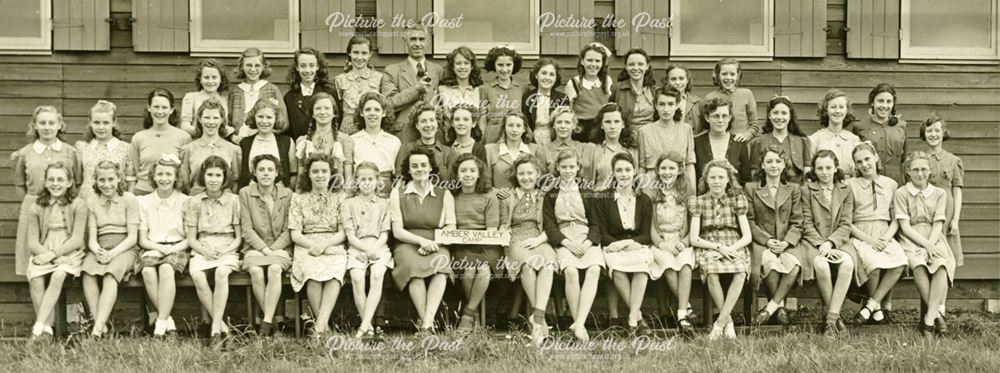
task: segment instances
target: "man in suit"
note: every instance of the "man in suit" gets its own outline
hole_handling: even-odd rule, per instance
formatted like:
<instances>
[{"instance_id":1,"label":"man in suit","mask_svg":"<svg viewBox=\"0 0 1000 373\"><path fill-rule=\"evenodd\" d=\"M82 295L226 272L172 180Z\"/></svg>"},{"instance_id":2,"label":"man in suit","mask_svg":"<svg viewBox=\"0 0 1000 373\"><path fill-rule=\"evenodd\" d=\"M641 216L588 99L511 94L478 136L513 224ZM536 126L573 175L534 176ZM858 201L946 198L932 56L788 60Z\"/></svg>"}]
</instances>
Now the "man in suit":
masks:
<instances>
[{"instance_id":1,"label":"man in suit","mask_svg":"<svg viewBox=\"0 0 1000 373\"><path fill-rule=\"evenodd\" d=\"M381 91L388 99L395 113L395 120L389 132L398 137L404 145L419 139L419 133L409 125L410 115L415 104L422 101L430 102L433 98L443 72L443 68L425 58L425 51L428 41L428 34L426 30L421 28L412 28L407 30L404 38L408 55L406 60L386 67L381 85Z\"/></svg>"}]
</instances>

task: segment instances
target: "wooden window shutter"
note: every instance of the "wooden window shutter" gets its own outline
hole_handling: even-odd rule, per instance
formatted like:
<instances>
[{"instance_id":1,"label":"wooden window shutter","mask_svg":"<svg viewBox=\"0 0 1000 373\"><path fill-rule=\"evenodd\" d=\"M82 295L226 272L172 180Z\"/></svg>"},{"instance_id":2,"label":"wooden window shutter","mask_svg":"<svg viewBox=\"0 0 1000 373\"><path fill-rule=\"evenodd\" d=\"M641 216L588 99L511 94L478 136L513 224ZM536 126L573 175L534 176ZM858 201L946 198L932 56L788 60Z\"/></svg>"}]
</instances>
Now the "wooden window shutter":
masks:
<instances>
[{"instance_id":1,"label":"wooden window shutter","mask_svg":"<svg viewBox=\"0 0 1000 373\"><path fill-rule=\"evenodd\" d=\"M827 0L775 0L774 8L775 16L774 43L775 57L826 57L826 20Z\"/></svg>"},{"instance_id":2,"label":"wooden window shutter","mask_svg":"<svg viewBox=\"0 0 1000 373\"><path fill-rule=\"evenodd\" d=\"M583 47L595 40L594 29L562 28L548 27L540 31L540 50L542 55L577 55ZM575 20L595 18L594 9L594 0L540 0L540 14L551 13L559 19L572 16Z\"/></svg>"},{"instance_id":3,"label":"wooden window shutter","mask_svg":"<svg viewBox=\"0 0 1000 373\"><path fill-rule=\"evenodd\" d=\"M848 0L847 5L847 58L892 59L899 59L900 21L900 0Z\"/></svg>"},{"instance_id":4,"label":"wooden window shutter","mask_svg":"<svg viewBox=\"0 0 1000 373\"><path fill-rule=\"evenodd\" d=\"M133 34L133 49L138 52L189 52L189 9L187 0L132 0Z\"/></svg>"},{"instance_id":5,"label":"wooden window shutter","mask_svg":"<svg viewBox=\"0 0 1000 373\"><path fill-rule=\"evenodd\" d=\"M659 0L615 0L615 24L622 23L625 28L616 28L615 49L617 55L624 55L629 49L642 48L651 56L669 56L669 29L649 26L640 27L637 31L632 23L634 15L645 12L654 19L670 18L669 8L670 2Z\"/></svg>"},{"instance_id":6,"label":"wooden window shutter","mask_svg":"<svg viewBox=\"0 0 1000 373\"><path fill-rule=\"evenodd\" d=\"M377 0L377 17L385 23L384 27L379 30L378 39L378 54L407 54L404 38L405 28L398 28L392 27L393 17L400 16L404 19L411 19L418 24L425 15L433 11L433 0ZM433 29L428 29L428 36L425 50L430 54L433 50ZM390 31L389 34L383 31Z\"/></svg>"},{"instance_id":7,"label":"wooden window shutter","mask_svg":"<svg viewBox=\"0 0 1000 373\"><path fill-rule=\"evenodd\" d=\"M301 0L300 6L301 28L301 46L315 48L324 53L343 53L348 42L355 32L354 27L337 27L331 28L327 23L328 17L335 13L341 13L346 17L352 17L356 16L355 0Z\"/></svg>"},{"instance_id":8,"label":"wooden window shutter","mask_svg":"<svg viewBox=\"0 0 1000 373\"><path fill-rule=\"evenodd\" d=\"M53 0L53 21L52 25L53 31L53 50L102 51L110 50L110 7L109 0Z\"/></svg>"}]
</instances>

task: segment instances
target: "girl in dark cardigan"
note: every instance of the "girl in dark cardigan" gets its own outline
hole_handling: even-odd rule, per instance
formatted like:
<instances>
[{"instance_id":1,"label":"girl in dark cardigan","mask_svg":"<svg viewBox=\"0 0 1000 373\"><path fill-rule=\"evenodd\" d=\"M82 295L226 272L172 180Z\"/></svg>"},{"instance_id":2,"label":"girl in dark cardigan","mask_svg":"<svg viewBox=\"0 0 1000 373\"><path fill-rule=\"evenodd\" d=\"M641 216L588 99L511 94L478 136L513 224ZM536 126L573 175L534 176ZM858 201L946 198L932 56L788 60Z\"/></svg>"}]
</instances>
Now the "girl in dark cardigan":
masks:
<instances>
[{"instance_id":1,"label":"girl in dark cardigan","mask_svg":"<svg viewBox=\"0 0 1000 373\"><path fill-rule=\"evenodd\" d=\"M557 248L557 256L560 268L564 271L566 296L574 322L570 327L576 338L582 341L589 341L589 336L584 326L595 297L601 268L605 266L604 255L598 245L601 232L597 220L593 215L593 193L576 178L579 167L576 153L566 149L560 153L557 159L558 178L549 178L551 188L545 195L543 207L544 230L551 245ZM580 285L580 269L585 271L583 286Z\"/></svg>"},{"instance_id":2,"label":"girl in dark cardigan","mask_svg":"<svg viewBox=\"0 0 1000 373\"><path fill-rule=\"evenodd\" d=\"M649 246L651 242L651 231L652 204L648 196L638 191L636 180L636 168L634 160L629 153L618 153L610 160L614 175L614 188L602 194L594 200L594 215L601 230L601 242L610 274L621 296L629 306L628 326L633 333L639 335L650 335L649 329L642 319L641 307L648 281L659 277L664 271L654 272L655 261Z\"/></svg>"}]
</instances>

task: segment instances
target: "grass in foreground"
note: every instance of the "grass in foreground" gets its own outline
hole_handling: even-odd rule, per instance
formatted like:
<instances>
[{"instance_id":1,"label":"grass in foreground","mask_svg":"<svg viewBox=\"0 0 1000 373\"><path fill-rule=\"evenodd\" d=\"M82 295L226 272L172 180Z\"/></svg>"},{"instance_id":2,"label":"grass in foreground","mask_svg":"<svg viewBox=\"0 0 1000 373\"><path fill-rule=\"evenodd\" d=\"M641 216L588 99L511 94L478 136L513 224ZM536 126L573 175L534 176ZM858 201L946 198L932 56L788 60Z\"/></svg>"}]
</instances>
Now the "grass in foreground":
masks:
<instances>
[{"instance_id":1,"label":"grass in foreground","mask_svg":"<svg viewBox=\"0 0 1000 373\"><path fill-rule=\"evenodd\" d=\"M557 344L541 349L531 346L524 335L499 336L483 332L464 336L449 332L423 340L410 336L390 336L382 346L359 345L347 336L338 336L328 340L279 338L263 339L249 336L232 339L223 350L206 347L201 340L186 338L167 341L128 337L58 343L30 343L23 341L0 342L0 367L12 371L93 371L97 370L158 372L181 371L275 371L300 370L345 372L390 371L440 372L446 370L489 372L532 371L561 372L618 371L734 371L746 372L825 371L996 371L1000 366L1000 327L988 317L966 314L954 318L950 324L950 336L931 341L921 339L909 324L884 327L852 328L850 334L832 340L796 327L789 332L751 331L733 341L710 342L703 335L690 340L664 338L649 340L634 340L615 333L594 334L594 343L587 346L572 343L570 335L558 334Z\"/></svg>"}]
</instances>

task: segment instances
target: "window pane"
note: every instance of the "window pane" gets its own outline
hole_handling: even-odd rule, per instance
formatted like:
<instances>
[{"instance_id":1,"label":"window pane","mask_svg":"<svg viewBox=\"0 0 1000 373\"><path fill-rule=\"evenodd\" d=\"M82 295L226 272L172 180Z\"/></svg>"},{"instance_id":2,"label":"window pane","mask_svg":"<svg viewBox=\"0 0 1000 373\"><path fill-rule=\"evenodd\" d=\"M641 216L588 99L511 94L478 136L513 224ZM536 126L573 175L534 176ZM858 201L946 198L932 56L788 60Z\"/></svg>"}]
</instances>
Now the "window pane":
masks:
<instances>
[{"instance_id":1,"label":"window pane","mask_svg":"<svg viewBox=\"0 0 1000 373\"><path fill-rule=\"evenodd\" d=\"M0 0L0 9L4 10L0 13L0 24L4 25L0 30L0 37L31 38L41 38L41 29L40 2L36 0Z\"/></svg>"},{"instance_id":2,"label":"window pane","mask_svg":"<svg viewBox=\"0 0 1000 373\"><path fill-rule=\"evenodd\" d=\"M681 6L679 17L681 26L681 43L686 44L731 45L765 45L763 41L766 0L710 0L708 1L684 1Z\"/></svg>"},{"instance_id":3,"label":"window pane","mask_svg":"<svg viewBox=\"0 0 1000 373\"><path fill-rule=\"evenodd\" d=\"M530 0L516 0L503 6L501 10L497 8L498 3L491 0L444 0L444 11L438 11L439 15L445 19L452 19L462 16L462 21L460 27L439 29L435 32L443 32L445 43L471 43L475 42L494 43L528 43L532 42L530 27L535 18L530 13Z\"/></svg>"},{"instance_id":4,"label":"window pane","mask_svg":"<svg viewBox=\"0 0 1000 373\"><path fill-rule=\"evenodd\" d=\"M289 7L287 1L262 0L206 0L202 2L202 38L212 40L266 40L289 41Z\"/></svg>"},{"instance_id":5,"label":"window pane","mask_svg":"<svg viewBox=\"0 0 1000 373\"><path fill-rule=\"evenodd\" d=\"M910 17L910 41L912 47L984 48L991 48L991 0L951 0L947 1L933 0L911 0Z\"/></svg>"}]
</instances>

